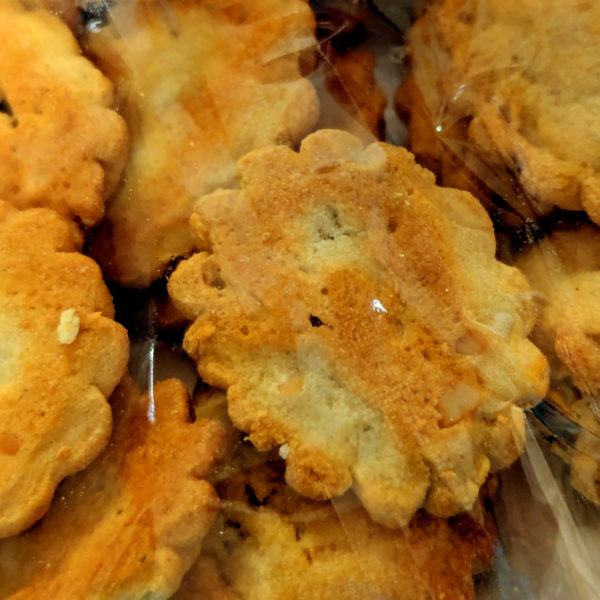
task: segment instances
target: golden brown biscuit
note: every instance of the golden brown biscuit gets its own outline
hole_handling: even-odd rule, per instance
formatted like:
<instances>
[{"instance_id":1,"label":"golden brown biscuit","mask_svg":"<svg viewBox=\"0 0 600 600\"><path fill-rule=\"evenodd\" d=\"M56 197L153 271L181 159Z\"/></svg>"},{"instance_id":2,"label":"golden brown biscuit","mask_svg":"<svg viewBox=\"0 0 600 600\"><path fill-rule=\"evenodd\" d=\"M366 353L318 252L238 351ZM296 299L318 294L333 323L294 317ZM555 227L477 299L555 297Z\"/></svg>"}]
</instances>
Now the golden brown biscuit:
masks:
<instances>
[{"instance_id":1,"label":"golden brown biscuit","mask_svg":"<svg viewBox=\"0 0 600 600\"><path fill-rule=\"evenodd\" d=\"M207 383L227 389L231 419L260 450L278 446L287 463L286 480L301 493L313 498L332 498L352 487L374 519L392 527L405 525L420 506L441 517L469 509L489 471L509 464L521 452L523 413L516 405L528 406L544 394L547 386L547 361L526 338L533 324L534 306L521 273L494 260L493 228L484 210L470 194L435 186L432 174L417 166L408 151L381 143L365 147L357 138L340 131L324 130L307 137L298 153L282 146L252 152L237 163L241 189L221 190L198 200L192 222L202 251L180 264L168 283L175 307L194 322L185 334L184 348L197 362L199 373Z\"/></svg>"},{"instance_id":2,"label":"golden brown biscuit","mask_svg":"<svg viewBox=\"0 0 600 600\"><path fill-rule=\"evenodd\" d=\"M545 212L554 205L571 210L586 210L595 221L600 220L600 201L598 197L600 162L598 147L600 131L595 115L598 109L598 95L595 82L600 71L600 50L595 24L600 16L600 5L583 0L566 3L556 0L544 2L541 16L539 3L534 1L476 0L438 0L431 3L425 13L412 28L409 39L413 76L426 101L438 135L493 189L518 209L536 214Z\"/></svg>"},{"instance_id":3,"label":"golden brown biscuit","mask_svg":"<svg viewBox=\"0 0 600 600\"><path fill-rule=\"evenodd\" d=\"M222 512L203 542L202 555L184 579L175 600L264 600L290 598L297 600L406 599L442 598L460 600L474 598L472 574L488 570L492 565L496 535L491 517L479 501L473 513L446 521L419 514L405 530L389 530L371 521L356 499L350 494L334 502L321 503L302 498L283 482L283 466L281 461L252 450L227 419L224 394L215 394L209 399L203 394L199 414L208 414L223 423L228 436L227 459L215 475L216 487L222 502Z\"/></svg>"},{"instance_id":4,"label":"golden brown biscuit","mask_svg":"<svg viewBox=\"0 0 600 600\"><path fill-rule=\"evenodd\" d=\"M205 420L190 422L185 387L177 380L169 380L156 385L152 394L142 396L131 379L125 379L111 398L115 424L110 443L105 451L84 471L67 479L60 487L48 514L27 533L0 542L0 595L6 599L68 598L83 600L95 598L109 599L168 598L175 592L183 575L197 557L203 536L210 526L218 509L218 500L212 487L203 479L213 468L223 449L223 431L216 422Z\"/></svg>"},{"instance_id":5,"label":"golden brown biscuit","mask_svg":"<svg viewBox=\"0 0 600 600\"><path fill-rule=\"evenodd\" d=\"M447 521L419 513L405 530L390 530L373 522L355 500L345 497L334 504L305 501L290 514L272 507L268 498L260 499L261 507L251 507L247 502L225 500L223 511L204 543L202 556L192 568L174 598L178 600L206 599L276 600L291 597L297 600L374 599L399 600L437 598L452 600L475 599L472 574L491 567L495 537L489 514L480 524L467 514Z\"/></svg>"},{"instance_id":6,"label":"golden brown biscuit","mask_svg":"<svg viewBox=\"0 0 600 600\"><path fill-rule=\"evenodd\" d=\"M108 208L106 220L92 244L93 253L109 278L130 286L144 286L160 276L169 261L192 250L193 244L188 224L194 201L201 195L230 182L235 173L235 161L251 149L275 143L293 144L302 138L316 122L318 108L315 91L299 72L300 51L312 43L313 18L308 4L300 0L282 0L194 2L175 1L167 4L159 1L120 2L111 12L114 23L89 37L89 51L117 85L121 109L130 127L132 139L130 156L124 174L125 181Z\"/></svg>"},{"instance_id":7,"label":"golden brown biscuit","mask_svg":"<svg viewBox=\"0 0 600 600\"><path fill-rule=\"evenodd\" d=\"M124 122L112 109L112 84L83 56L69 29L59 18L44 11L26 12L16 0L0 0L0 184L0 198L20 208L47 207L89 226L96 224L104 214L104 202L115 189L124 163L126 150L126 134Z\"/></svg>"},{"instance_id":8,"label":"golden brown biscuit","mask_svg":"<svg viewBox=\"0 0 600 600\"><path fill-rule=\"evenodd\" d=\"M85 467L101 452L108 440L111 427L110 409L106 400L125 371L128 357L128 341L126 331L113 320L112 300L95 262L77 252L81 246L81 238L75 227L48 209L31 209L21 212L0 201L0 412L0 538L12 535L26 528L42 516L47 509L56 486L64 477Z\"/></svg>"},{"instance_id":9,"label":"golden brown biscuit","mask_svg":"<svg viewBox=\"0 0 600 600\"><path fill-rule=\"evenodd\" d=\"M527 277L533 289L541 293L539 298L540 316L533 333L534 342L550 359L552 379L559 380L569 375L582 394L599 394L600 387L600 231L592 225L582 225L576 229L568 231L559 231L541 241L516 259L516 265Z\"/></svg>"}]
</instances>

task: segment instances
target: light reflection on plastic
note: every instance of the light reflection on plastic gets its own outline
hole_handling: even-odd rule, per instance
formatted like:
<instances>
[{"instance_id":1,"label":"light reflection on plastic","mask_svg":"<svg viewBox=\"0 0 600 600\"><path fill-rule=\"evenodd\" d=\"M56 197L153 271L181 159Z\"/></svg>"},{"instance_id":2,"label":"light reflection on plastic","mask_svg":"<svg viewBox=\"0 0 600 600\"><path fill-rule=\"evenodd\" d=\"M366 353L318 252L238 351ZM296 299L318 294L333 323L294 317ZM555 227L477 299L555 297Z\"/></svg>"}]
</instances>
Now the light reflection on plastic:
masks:
<instances>
[{"instance_id":1,"label":"light reflection on plastic","mask_svg":"<svg viewBox=\"0 0 600 600\"><path fill-rule=\"evenodd\" d=\"M387 313L387 311L380 301L378 299L374 299L373 301L372 299L371 305L372 309L377 312L382 312Z\"/></svg>"},{"instance_id":2,"label":"light reflection on plastic","mask_svg":"<svg viewBox=\"0 0 600 600\"><path fill-rule=\"evenodd\" d=\"M154 381L154 364L155 342L153 339L149 346L148 357L149 364L148 377L148 394L149 400L147 413L147 417L150 422L153 423L155 422L155 407L153 383Z\"/></svg>"},{"instance_id":3,"label":"light reflection on plastic","mask_svg":"<svg viewBox=\"0 0 600 600\"><path fill-rule=\"evenodd\" d=\"M103 19L97 19L90 21L87 25L87 29L92 33L97 33L103 28L104 24L102 20Z\"/></svg>"}]
</instances>

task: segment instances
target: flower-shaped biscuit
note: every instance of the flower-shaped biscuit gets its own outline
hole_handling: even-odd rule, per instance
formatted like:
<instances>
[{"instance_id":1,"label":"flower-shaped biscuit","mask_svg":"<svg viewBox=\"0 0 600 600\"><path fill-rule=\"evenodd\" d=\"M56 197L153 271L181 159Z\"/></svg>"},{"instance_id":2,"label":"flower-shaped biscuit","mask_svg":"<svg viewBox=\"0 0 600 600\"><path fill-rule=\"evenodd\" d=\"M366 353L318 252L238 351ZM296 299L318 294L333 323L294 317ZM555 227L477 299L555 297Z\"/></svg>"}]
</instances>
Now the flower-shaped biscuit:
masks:
<instances>
[{"instance_id":1,"label":"flower-shaped biscuit","mask_svg":"<svg viewBox=\"0 0 600 600\"><path fill-rule=\"evenodd\" d=\"M17 533L40 518L47 509L56 486L64 477L85 467L101 452L108 440L111 428L110 407L106 401L125 371L129 348L126 330L114 321L112 299L103 281L98 266L89 258L77 253L81 245L81 237L75 226L48 209L30 209L21 212L0 201L0 473L0 538Z\"/></svg>"},{"instance_id":2,"label":"flower-shaped biscuit","mask_svg":"<svg viewBox=\"0 0 600 600\"><path fill-rule=\"evenodd\" d=\"M526 281L518 271L495 260L493 230L485 211L469 193L436 187L432 174L419 167L405 150L378 143L366 147L356 138L343 132L324 130L307 137L298 153L281 146L252 152L238 163L241 189L219 191L198 200L192 220L202 251L181 263L169 280L169 290L176 307L194 322L185 334L184 348L197 362L199 374L209 383L227 389L231 419L260 450L278 446L287 463L286 480L301 493L314 498L331 498L352 486L373 518L390 526L403 526L421 506L442 517L471 507L488 472L509 464L520 452L523 421L521 408L537 401L547 388L547 362L526 337L533 325L534 309Z\"/></svg>"},{"instance_id":3,"label":"flower-shaped biscuit","mask_svg":"<svg viewBox=\"0 0 600 600\"><path fill-rule=\"evenodd\" d=\"M45 11L28 12L15 0L0 0L0 198L22 208L43 206L52 209L87 226L95 225L104 214L104 203L116 188L126 155L126 133L124 121L112 108L112 85L93 64L84 58L70 30L59 18Z\"/></svg>"}]
</instances>

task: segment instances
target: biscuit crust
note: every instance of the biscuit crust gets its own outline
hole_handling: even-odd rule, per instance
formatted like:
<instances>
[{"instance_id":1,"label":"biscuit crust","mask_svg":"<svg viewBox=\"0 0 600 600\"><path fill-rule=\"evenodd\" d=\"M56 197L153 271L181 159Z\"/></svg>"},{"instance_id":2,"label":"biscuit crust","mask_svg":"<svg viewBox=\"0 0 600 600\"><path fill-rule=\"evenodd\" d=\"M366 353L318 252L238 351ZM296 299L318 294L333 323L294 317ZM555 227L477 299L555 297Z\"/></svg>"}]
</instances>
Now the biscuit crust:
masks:
<instances>
[{"instance_id":1,"label":"biscuit crust","mask_svg":"<svg viewBox=\"0 0 600 600\"><path fill-rule=\"evenodd\" d=\"M493 230L485 211L469 193L436 187L431 173L417 166L408 151L383 144L364 145L359 139L340 131L324 130L307 137L298 153L282 146L252 152L237 163L241 189L221 190L198 200L192 220L201 251L180 264L169 280L169 292L177 309L194 322L186 332L183 348L197 361L199 375L208 383L227 389L231 419L263 451L279 445L287 464L286 481L306 496L322 499L336 497L352 487L374 519L392 527L404 526L421 506L441 517L469 509L489 471L509 464L521 452L523 417L520 407L535 403L547 389L547 363L527 338L536 312L525 280L517 270L495 261Z\"/></svg>"}]
</instances>

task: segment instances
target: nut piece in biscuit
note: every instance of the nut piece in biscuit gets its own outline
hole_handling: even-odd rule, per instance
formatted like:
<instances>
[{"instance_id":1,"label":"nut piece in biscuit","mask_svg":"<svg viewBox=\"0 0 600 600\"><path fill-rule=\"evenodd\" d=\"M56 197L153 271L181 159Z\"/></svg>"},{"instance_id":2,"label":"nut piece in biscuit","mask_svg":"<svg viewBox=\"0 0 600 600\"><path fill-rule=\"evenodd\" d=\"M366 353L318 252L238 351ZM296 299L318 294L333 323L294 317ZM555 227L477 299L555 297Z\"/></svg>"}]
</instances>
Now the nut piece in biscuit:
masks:
<instances>
[{"instance_id":1,"label":"nut piece in biscuit","mask_svg":"<svg viewBox=\"0 0 600 600\"><path fill-rule=\"evenodd\" d=\"M5 599L72 598L78 600L151 598L155 600L167 599L175 592L183 575L198 556L202 538L212 523L219 505L215 492L203 478L211 471L223 450L224 441L222 429L217 423L205 419L190 423L186 389L179 380L170 380L157 384L151 394L141 395L133 382L127 377L111 397L115 429L106 450L83 471L67 479L59 488L49 512L35 527L21 535L0 541L0 596Z\"/></svg>"},{"instance_id":2,"label":"nut piece in biscuit","mask_svg":"<svg viewBox=\"0 0 600 600\"><path fill-rule=\"evenodd\" d=\"M88 51L116 84L119 102L132 136L131 152L124 173L125 182L107 209L107 218L92 243L92 252L109 278L125 285L143 287L159 277L170 260L190 252L194 247L188 223L196 198L230 182L235 174L235 161L252 149L273 144L295 144L311 130L319 114L316 94L310 83L300 75L300 52L313 44L314 19L307 3L300 0L264 0L249 2L173 2L141 1L119 2L111 11L113 22L88 38Z\"/></svg>"},{"instance_id":3,"label":"nut piece in biscuit","mask_svg":"<svg viewBox=\"0 0 600 600\"><path fill-rule=\"evenodd\" d=\"M48 209L30 209L20 212L5 203L0 203L0 382L0 538L15 534L37 521L47 509L56 486L64 477L85 467L101 452L108 440L111 427L110 407L105 399L110 395L125 371L129 349L126 331L114 321L112 299L103 281L98 266L90 259L80 254L81 238L75 226Z\"/></svg>"},{"instance_id":4,"label":"nut piece in biscuit","mask_svg":"<svg viewBox=\"0 0 600 600\"><path fill-rule=\"evenodd\" d=\"M84 58L70 30L59 18L45 11L26 12L16 0L0 0L0 198L20 208L43 206L80 221L87 226L95 225L104 214L104 203L116 188L125 159L126 149L126 133L124 121L112 108L112 85L99 70Z\"/></svg>"},{"instance_id":5,"label":"nut piece in biscuit","mask_svg":"<svg viewBox=\"0 0 600 600\"><path fill-rule=\"evenodd\" d=\"M364 145L356 138L341 131L323 130L305 138L299 154L283 146L253 151L237 163L241 189L217 191L198 200L192 222L201 251L179 265L167 286L176 308L194 322L185 333L184 346L205 382L227 389L231 419L261 451L285 444L288 483L304 495L318 499L334 498L352 486L374 520L393 527L404 526L421 506L441 517L470 509L488 472L509 464L522 449L523 407L535 402L547 391L547 363L527 337L534 320L534 306L524 277L515 269L495 261L493 228L482 206L468 193L436 187L432 174L416 165L408 151L383 144Z\"/></svg>"},{"instance_id":6,"label":"nut piece in biscuit","mask_svg":"<svg viewBox=\"0 0 600 600\"><path fill-rule=\"evenodd\" d=\"M600 164L597 79L600 72L600 43L594 24L600 19L600 5L596 2L548 0L543 4L530 0L434 0L413 27L409 35L412 75L426 102L438 136L451 147L486 184L523 214L536 215L547 211L554 205L571 210L586 210L594 221L600 222L600 198L598 194Z\"/></svg>"}]
</instances>

